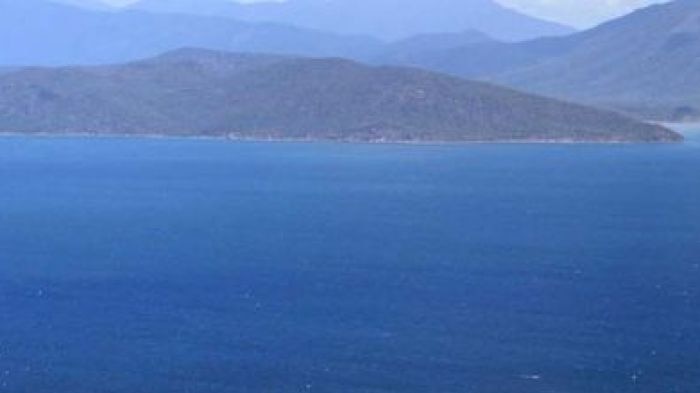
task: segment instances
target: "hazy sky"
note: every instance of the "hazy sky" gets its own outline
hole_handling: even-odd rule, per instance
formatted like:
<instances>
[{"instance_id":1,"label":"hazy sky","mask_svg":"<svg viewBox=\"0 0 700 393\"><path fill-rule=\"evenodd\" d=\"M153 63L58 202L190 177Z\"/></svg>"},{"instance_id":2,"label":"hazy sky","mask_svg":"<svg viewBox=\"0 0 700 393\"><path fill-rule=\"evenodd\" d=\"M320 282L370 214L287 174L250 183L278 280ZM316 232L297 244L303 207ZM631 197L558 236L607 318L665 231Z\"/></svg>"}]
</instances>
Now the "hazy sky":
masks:
<instances>
[{"instance_id":1,"label":"hazy sky","mask_svg":"<svg viewBox=\"0 0 700 393\"><path fill-rule=\"evenodd\" d=\"M500 3L536 16L561 22L580 27L584 27L599 23L607 19L622 15L640 7L646 6L655 3L661 3L669 0L496 0Z\"/></svg>"},{"instance_id":2,"label":"hazy sky","mask_svg":"<svg viewBox=\"0 0 700 393\"><path fill-rule=\"evenodd\" d=\"M655 3L661 3L669 0L496 0L502 4L536 16L565 23L573 26L586 27L599 23L607 19L627 13L637 8ZM105 2L122 5L136 0L104 0ZM249 2L256 1L271 1L269 0L240 0Z\"/></svg>"}]
</instances>

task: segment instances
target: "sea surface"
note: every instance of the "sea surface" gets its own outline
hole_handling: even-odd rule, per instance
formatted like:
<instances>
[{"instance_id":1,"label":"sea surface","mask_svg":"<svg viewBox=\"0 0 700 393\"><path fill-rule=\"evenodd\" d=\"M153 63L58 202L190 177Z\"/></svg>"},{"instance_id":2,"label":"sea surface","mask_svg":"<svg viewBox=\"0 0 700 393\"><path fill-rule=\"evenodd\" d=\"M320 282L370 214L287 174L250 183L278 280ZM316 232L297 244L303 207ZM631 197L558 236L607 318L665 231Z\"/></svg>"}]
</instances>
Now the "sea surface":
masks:
<instances>
[{"instance_id":1,"label":"sea surface","mask_svg":"<svg viewBox=\"0 0 700 393\"><path fill-rule=\"evenodd\" d=\"M690 141L681 145L382 145L306 143L255 143L190 140L0 137L0 393L218 393L359 392L572 393L700 393L700 133L688 131Z\"/></svg>"}]
</instances>

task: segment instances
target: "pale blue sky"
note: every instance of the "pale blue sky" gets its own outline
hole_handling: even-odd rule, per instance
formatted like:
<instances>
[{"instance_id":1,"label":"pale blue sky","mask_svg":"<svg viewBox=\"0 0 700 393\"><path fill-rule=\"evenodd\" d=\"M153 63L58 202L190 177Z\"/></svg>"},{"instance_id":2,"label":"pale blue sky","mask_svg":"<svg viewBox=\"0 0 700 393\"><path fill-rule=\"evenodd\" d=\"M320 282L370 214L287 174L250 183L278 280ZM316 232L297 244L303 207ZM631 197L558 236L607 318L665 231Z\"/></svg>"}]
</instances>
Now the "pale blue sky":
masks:
<instances>
[{"instance_id":1,"label":"pale blue sky","mask_svg":"<svg viewBox=\"0 0 700 393\"><path fill-rule=\"evenodd\" d=\"M587 27L611 18L625 14L637 8L656 3L664 2L669 0L495 0L507 6L543 18L557 21L579 27ZM102 0L106 2L122 5L136 0ZM271 1L269 0L242 0L246 1Z\"/></svg>"},{"instance_id":2,"label":"pale blue sky","mask_svg":"<svg viewBox=\"0 0 700 393\"><path fill-rule=\"evenodd\" d=\"M496 0L500 3L543 18L554 20L580 27L585 27L599 23L605 20L631 12L635 9L657 3L665 2L669 0Z\"/></svg>"}]
</instances>

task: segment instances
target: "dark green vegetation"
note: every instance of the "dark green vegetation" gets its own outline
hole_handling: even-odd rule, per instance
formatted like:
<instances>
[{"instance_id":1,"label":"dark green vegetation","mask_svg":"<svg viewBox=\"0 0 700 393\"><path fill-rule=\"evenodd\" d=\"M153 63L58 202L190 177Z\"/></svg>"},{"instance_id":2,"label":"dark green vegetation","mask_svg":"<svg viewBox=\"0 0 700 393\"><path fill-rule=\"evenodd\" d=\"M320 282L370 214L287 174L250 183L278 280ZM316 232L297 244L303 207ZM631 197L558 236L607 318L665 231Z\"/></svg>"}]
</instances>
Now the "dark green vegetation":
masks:
<instances>
[{"instance_id":1,"label":"dark green vegetation","mask_svg":"<svg viewBox=\"0 0 700 393\"><path fill-rule=\"evenodd\" d=\"M669 120L700 119L700 23L700 3L696 0L678 0L671 3L652 6L588 31L565 37L547 38L515 44L492 42L472 44L437 52L414 54L409 60L397 62L420 66L461 76L486 79L529 91L620 109L649 118Z\"/></svg>"},{"instance_id":2,"label":"dark green vegetation","mask_svg":"<svg viewBox=\"0 0 700 393\"><path fill-rule=\"evenodd\" d=\"M154 59L114 66L47 68L28 68L0 75L0 129L5 132L196 135L260 138L380 141L644 141L679 141L679 135L660 126L646 124L618 114L525 94L479 82L472 82L417 69L390 67L371 67L340 59L311 59L258 55L241 55L199 50L180 50Z\"/></svg>"}]
</instances>

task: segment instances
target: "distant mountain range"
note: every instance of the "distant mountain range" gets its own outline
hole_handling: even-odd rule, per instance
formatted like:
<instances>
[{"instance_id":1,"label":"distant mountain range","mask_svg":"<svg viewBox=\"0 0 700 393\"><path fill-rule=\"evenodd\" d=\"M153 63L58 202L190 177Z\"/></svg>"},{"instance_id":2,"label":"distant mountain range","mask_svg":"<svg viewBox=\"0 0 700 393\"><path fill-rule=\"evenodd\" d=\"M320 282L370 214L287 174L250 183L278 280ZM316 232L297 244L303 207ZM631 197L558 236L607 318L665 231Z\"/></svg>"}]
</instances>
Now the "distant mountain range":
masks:
<instances>
[{"instance_id":1,"label":"distant mountain range","mask_svg":"<svg viewBox=\"0 0 700 393\"><path fill-rule=\"evenodd\" d=\"M615 108L650 118L665 120L681 120L700 119L700 15L700 0L677 0L671 3L651 6L588 31L564 37L546 38L521 43L483 42L440 50L414 53L409 57L397 58L390 62L413 65L471 78L480 78L547 95Z\"/></svg>"},{"instance_id":2,"label":"distant mountain range","mask_svg":"<svg viewBox=\"0 0 700 393\"><path fill-rule=\"evenodd\" d=\"M374 55L384 47L379 40L365 37L346 36L275 24L239 22L226 18L180 15L156 14L132 11L120 12L103 12L55 3L45 0L0 0L0 66L94 64L122 62L151 56L181 47L199 47L211 49L320 56L338 56L356 58L366 58Z\"/></svg>"},{"instance_id":3,"label":"distant mountain range","mask_svg":"<svg viewBox=\"0 0 700 393\"><path fill-rule=\"evenodd\" d=\"M116 11L91 0L54 0L73 4L66 5L47 0L0 0L0 73L17 66L28 65L57 66L123 63L184 47L196 47L214 50L316 57L342 57L370 63L418 67L471 79L479 79L540 94L600 107L607 107L654 120L700 120L700 24L700 2L696 0L677 0L668 4L652 6L585 32L513 43L498 40L557 32L541 28L517 33L498 20L520 20L523 16L506 10L489 0L410 0L372 0L371 4L357 3L371 0L290 0L284 3L263 3L244 5L218 0L144 0L133 7L152 11ZM314 16L313 21L336 21L326 28L336 31L370 33L391 37L426 31L397 41L387 42L365 35L346 35L277 23L240 21L233 18L237 16L249 20L274 20L307 25L286 17ZM520 29L538 22L530 20L511 23ZM491 34L464 27L474 25ZM387 31L370 31L373 26ZM202 16L193 13L221 15Z\"/></svg>"},{"instance_id":4,"label":"distant mountain range","mask_svg":"<svg viewBox=\"0 0 700 393\"><path fill-rule=\"evenodd\" d=\"M51 0L53 3L67 5L93 10L110 11L114 11L116 8L101 0Z\"/></svg>"},{"instance_id":5,"label":"distant mountain range","mask_svg":"<svg viewBox=\"0 0 700 393\"><path fill-rule=\"evenodd\" d=\"M388 63L405 64L409 65L416 62L413 57L420 59L430 56L438 55L447 51L477 44L496 43L497 41L491 37L481 32L474 30L469 30L457 33L444 33L422 34L414 36L385 45L379 52L371 58L366 60L376 63Z\"/></svg>"},{"instance_id":6,"label":"distant mountain range","mask_svg":"<svg viewBox=\"0 0 700 393\"><path fill-rule=\"evenodd\" d=\"M185 47L241 52L289 54L322 57L342 57L365 61L410 59L414 53L451 49L478 42L494 42L494 39L476 30L467 30L451 33L422 34L389 43L367 36L343 35L273 23L238 21L230 18L135 11L119 11L92 0L0 0L0 66L35 65L79 65L120 63L153 56L159 53ZM167 4L176 5L178 0L168 0ZM201 0L215 3L222 0ZM237 7L229 2L226 6Z\"/></svg>"},{"instance_id":7,"label":"distant mountain range","mask_svg":"<svg viewBox=\"0 0 700 393\"><path fill-rule=\"evenodd\" d=\"M366 35L344 35L283 24L263 22L244 22L228 17L167 13L167 9L194 8L201 14L227 15L232 12L212 12L220 7L226 10L247 9L253 10L282 7L321 5L328 12L339 12L349 5L343 0L297 0L287 3L264 3L253 5L244 5L225 0L196 0L196 8L190 0L168 0L138 3L134 8L162 9L158 12L119 11L95 0L0 0L0 66L98 64L125 62L184 47L198 47L207 49L244 52L289 54L320 57L329 56L342 57L365 61L407 61L417 54L442 51L476 43L495 42L494 38L477 30L457 27L470 25L469 18L459 18L451 25L434 25L435 33L422 33L391 42L384 42ZM500 25L496 21L503 15L511 15L507 18L527 18L502 9L485 0L469 0L475 2L469 8L461 1L445 0L444 8L437 8L442 12L453 6L455 15L467 9L474 9L461 15L482 15L475 20L483 22L491 17L494 21L489 28L497 36L509 35L510 24ZM404 9L431 15L425 0L413 0ZM404 26L400 20L394 21L375 21L377 26ZM391 0L374 1L374 8L388 7ZM405 20L431 21L433 16L420 18L416 16ZM367 15L396 15L392 13L376 14L366 11L373 8L368 5L364 8ZM512 24L521 28L532 24L527 20ZM554 32L541 29L531 34L545 34ZM431 29L410 28L406 31L418 31ZM440 23L451 21L448 17ZM480 14L494 14L488 17Z\"/></svg>"},{"instance_id":8,"label":"distant mountain range","mask_svg":"<svg viewBox=\"0 0 700 393\"><path fill-rule=\"evenodd\" d=\"M193 49L172 52L156 58L122 65L109 66L18 69L0 73L0 130L5 132L186 135L227 137L359 141L586 141L599 142L622 141L649 142L681 140L679 135L660 126L643 123L619 114L526 94L480 82L472 82L417 69L394 67L372 67L341 59L310 59L266 55L234 54Z\"/></svg>"},{"instance_id":9,"label":"distant mountain range","mask_svg":"<svg viewBox=\"0 0 700 393\"><path fill-rule=\"evenodd\" d=\"M491 0L287 0L282 2L273 0L251 3L237 3L230 0L141 0L130 8L135 9L162 12L224 16L240 20L274 22L344 34L373 36L391 41L404 39L415 35L441 33L455 33L472 29L481 31L499 40L517 41L543 36L567 34L573 32L572 28L528 16L506 8Z\"/></svg>"}]
</instances>

